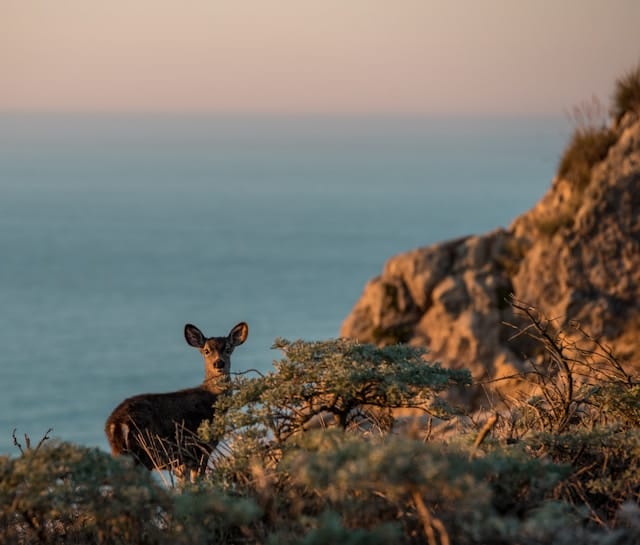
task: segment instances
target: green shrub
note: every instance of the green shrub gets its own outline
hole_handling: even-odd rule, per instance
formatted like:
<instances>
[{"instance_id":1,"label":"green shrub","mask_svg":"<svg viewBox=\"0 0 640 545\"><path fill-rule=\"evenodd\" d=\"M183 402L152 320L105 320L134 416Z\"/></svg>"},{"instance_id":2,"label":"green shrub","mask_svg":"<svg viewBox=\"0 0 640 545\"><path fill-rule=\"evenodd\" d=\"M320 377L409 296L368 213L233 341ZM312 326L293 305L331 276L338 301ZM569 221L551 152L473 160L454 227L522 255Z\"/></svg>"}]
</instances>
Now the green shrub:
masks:
<instances>
[{"instance_id":1,"label":"green shrub","mask_svg":"<svg viewBox=\"0 0 640 545\"><path fill-rule=\"evenodd\" d=\"M447 369L424 361L424 352L407 346L374 347L345 340L314 342L275 342L284 353L274 372L258 378L233 378L231 395L219 399L217 419L201 426L202 435L226 433L208 474L195 483L169 487L125 459L113 459L103 452L62 443L44 444L22 452L20 458L0 458L0 543L10 545L33 543L158 545L245 544L393 543L529 545L619 544L640 542L640 386L602 345L572 324L590 343L582 344L530 306L511 301L529 320L517 333L539 343L547 357L522 377L538 387L538 393L497 411L492 418L444 439L426 432L420 440L394 430L394 408L418 408L430 427L434 416L450 418L457 413L442 398L450 387L469 384L468 371Z\"/></svg>"},{"instance_id":2,"label":"green shrub","mask_svg":"<svg viewBox=\"0 0 640 545\"><path fill-rule=\"evenodd\" d=\"M351 434L318 432L298 438L298 449L291 451L278 468L288 474L292 486L300 486L341 515L342 523L348 527L372 529L382 522L401 524L402 536L396 543L409 543L411 535L426 535L428 542L477 543L517 543L549 510L548 503L559 504L553 497L554 488L572 471L568 465L558 465L531 455L518 445L494 448L479 456L472 456L470 442L447 445L439 442L427 443L402 437L361 437ZM569 527L576 524L568 504L564 516L554 524Z\"/></svg>"},{"instance_id":3,"label":"green shrub","mask_svg":"<svg viewBox=\"0 0 640 545\"><path fill-rule=\"evenodd\" d=\"M632 382L616 381L618 382L608 382L602 383L593 389L591 400L598 409L601 419L609 423L614 423L631 428L640 428L640 385Z\"/></svg>"},{"instance_id":4,"label":"green shrub","mask_svg":"<svg viewBox=\"0 0 640 545\"><path fill-rule=\"evenodd\" d=\"M471 375L467 369L457 370L444 368L438 364L427 363L424 359L425 350L405 345L378 347L345 339L315 342L289 341L279 339L274 346L282 350L284 357L275 364L275 372L256 378L235 378L230 387L231 395L221 398L217 405L216 416L210 427L206 425L201 427L203 440L211 436L219 437L241 430L243 434L258 437L270 435L279 443L315 424L334 425L344 429L358 429L364 432L388 432L393 425L393 408L414 408L441 418L451 417L456 412L439 394L454 386L471 385Z\"/></svg>"},{"instance_id":5,"label":"green shrub","mask_svg":"<svg viewBox=\"0 0 640 545\"><path fill-rule=\"evenodd\" d=\"M332 543L344 545L385 545L398 542L401 538L401 534L395 526L390 524L385 524L377 526L371 529L362 529L358 528L354 529L345 528L342 522L340 515L332 511L328 511L321 516L317 527L308 532L302 541L302 545L324 545ZM273 541L279 545L281 541Z\"/></svg>"},{"instance_id":6,"label":"green shrub","mask_svg":"<svg viewBox=\"0 0 640 545\"><path fill-rule=\"evenodd\" d=\"M170 495L153 480L148 472L135 467L126 459L115 459L99 450L80 447L65 443L45 444L36 450L29 450L15 460L7 457L0 459L0 528L4 529L4 534L0 534L0 541L5 544L32 543L156 543L162 535L161 527L163 515L171 509Z\"/></svg>"},{"instance_id":7,"label":"green shrub","mask_svg":"<svg viewBox=\"0 0 640 545\"><path fill-rule=\"evenodd\" d=\"M187 486L180 490L174 490L173 496L174 504L171 520L172 524L164 536L167 543L180 544L218 543L222 544L245 543L249 537L255 537L263 514L262 510L253 498L230 495L221 490L211 486L205 481L201 480L196 484Z\"/></svg>"},{"instance_id":8,"label":"green shrub","mask_svg":"<svg viewBox=\"0 0 640 545\"><path fill-rule=\"evenodd\" d=\"M569 464L573 467L567 479L562 482L559 488L560 496L572 505L586 507L594 520L614 522L619 510L626 501L630 500L637 503L640 498L640 431L636 429L625 429L620 425L590 430L575 430L561 434L540 433L527 440L527 445L536 452L543 453L557 464Z\"/></svg>"},{"instance_id":9,"label":"green shrub","mask_svg":"<svg viewBox=\"0 0 640 545\"><path fill-rule=\"evenodd\" d=\"M640 112L640 63L633 69L632 69L616 80L615 89L613 97L613 109L612 114L618 123L627 112Z\"/></svg>"}]
</instances>

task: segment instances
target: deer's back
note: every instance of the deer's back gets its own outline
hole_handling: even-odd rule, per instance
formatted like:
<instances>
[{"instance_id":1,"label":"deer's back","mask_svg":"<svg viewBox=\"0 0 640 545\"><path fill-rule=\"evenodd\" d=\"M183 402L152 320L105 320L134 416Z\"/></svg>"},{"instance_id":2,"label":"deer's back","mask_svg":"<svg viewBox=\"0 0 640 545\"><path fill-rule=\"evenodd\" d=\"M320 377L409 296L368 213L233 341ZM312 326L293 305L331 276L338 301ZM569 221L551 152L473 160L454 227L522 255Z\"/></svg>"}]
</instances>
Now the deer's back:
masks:
<instances>
[{"instance_id":1,"label":"deer's back","mask_svg":"<svg viewBox=\"0 0 640 545\"><path fill-rule=\"evenodd\" d=\"M144 447L138 441L139 435L158 437L163 440L176 441L176 425L184 426L185 431L195 433L203 420L212 418L213 407L218 395L203 388L193 388L175 392L159 394L141 394L124 400L112 413L106 421L105 431L114 455L126 453L132 454L136 460L148 467L151 462Z\"/></svg>"}]
</instances>

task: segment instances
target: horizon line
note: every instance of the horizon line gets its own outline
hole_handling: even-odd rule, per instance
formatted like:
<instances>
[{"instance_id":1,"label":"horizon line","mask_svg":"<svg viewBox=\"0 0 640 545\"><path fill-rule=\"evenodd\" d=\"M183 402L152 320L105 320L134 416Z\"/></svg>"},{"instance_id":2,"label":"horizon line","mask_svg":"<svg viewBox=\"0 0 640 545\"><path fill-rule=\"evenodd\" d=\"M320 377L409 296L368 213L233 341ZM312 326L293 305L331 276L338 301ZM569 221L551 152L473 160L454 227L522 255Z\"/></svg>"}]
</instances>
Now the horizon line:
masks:
<instances>
[{"instance_id":1,"label":"horizon line","mask_svg":"<svg viewBox=\"0 0 640 545\"><path fill-rule=\"evenodd\" d=\"M5 109L0 108L0 116L38 115L45 116L94 116L98 117L119 116L164 117L199 117L240 118L244 117L265 118L391 118L399 119L483 118L570 118L569 110L558 112L485 112L463 111L440 112L374 111L318 111L310 110L290 111L246 110L184 110L134 109Z\"/></svg>"}]
</instances>

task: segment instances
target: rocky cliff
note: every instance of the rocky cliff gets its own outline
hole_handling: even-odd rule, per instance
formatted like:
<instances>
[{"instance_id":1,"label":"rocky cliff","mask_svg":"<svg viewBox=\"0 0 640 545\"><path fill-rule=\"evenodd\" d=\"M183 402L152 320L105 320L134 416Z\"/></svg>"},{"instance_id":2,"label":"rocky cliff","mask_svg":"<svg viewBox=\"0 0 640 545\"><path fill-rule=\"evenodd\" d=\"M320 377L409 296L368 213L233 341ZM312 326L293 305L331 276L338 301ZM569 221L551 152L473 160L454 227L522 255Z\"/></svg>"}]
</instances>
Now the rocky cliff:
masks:
<instances>
[{"instance_id":1,"label":"rocky cliff","mask_svg":"<svg viewBox=\"0 0 640 545\"><path fill-rule=\"evenodd\" d=\"M510 340L513 330L503 324L518 320L506 298L510 294L555 318L561 327L576 319L586 331L608 343L621 361L639 365L640 343L640 120L636 114L629 114L611 130L613 144L607 150L605 159L592 166L585 182L578 184L558 175L544 197L530 210L516 219L508 229L500 229L478 236L471 236L418 249L392 257L385 264L381 275L368 282L360 298L342 326L341 335L379 344L403 342L427 346L430 350L429 359L449 366L469 368L476 379L503 377L521 369L531 347Z\"/></svg>"}]
</instances>

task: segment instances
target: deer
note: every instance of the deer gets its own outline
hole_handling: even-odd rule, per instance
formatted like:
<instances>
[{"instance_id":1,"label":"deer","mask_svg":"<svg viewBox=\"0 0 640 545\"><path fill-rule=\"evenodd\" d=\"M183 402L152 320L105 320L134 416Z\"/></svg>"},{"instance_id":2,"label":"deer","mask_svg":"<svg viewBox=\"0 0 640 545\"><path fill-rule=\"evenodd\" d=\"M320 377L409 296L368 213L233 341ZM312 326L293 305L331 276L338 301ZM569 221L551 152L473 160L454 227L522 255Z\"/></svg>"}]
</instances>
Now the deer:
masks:
<instances>
[{"instance_id":1,"label":"deer","mask_svg":"<svg viewBox=\"0 0 640 545\"><path fill-rule=\"evenodd\" d=\"M130 455L136 465L141 465L150 470L169 470L180 479L186 478L187 470L192 481L206 470L209 458L217 445L217 440L207 443L199 440L197 431L202 421L212 418L216 401L227 389L230 372L231 354L236 347L244 343L248 335L248 325L242 321L232 328L226 337L206 337L198 327L189 323L184 326L184 336L187 343L200 351L204 360L205 374L202 384L196 387L165 393L140 394L126 399L115 408L106 421L105 431L113 456Z\"/></svg>"}]
</instances>

